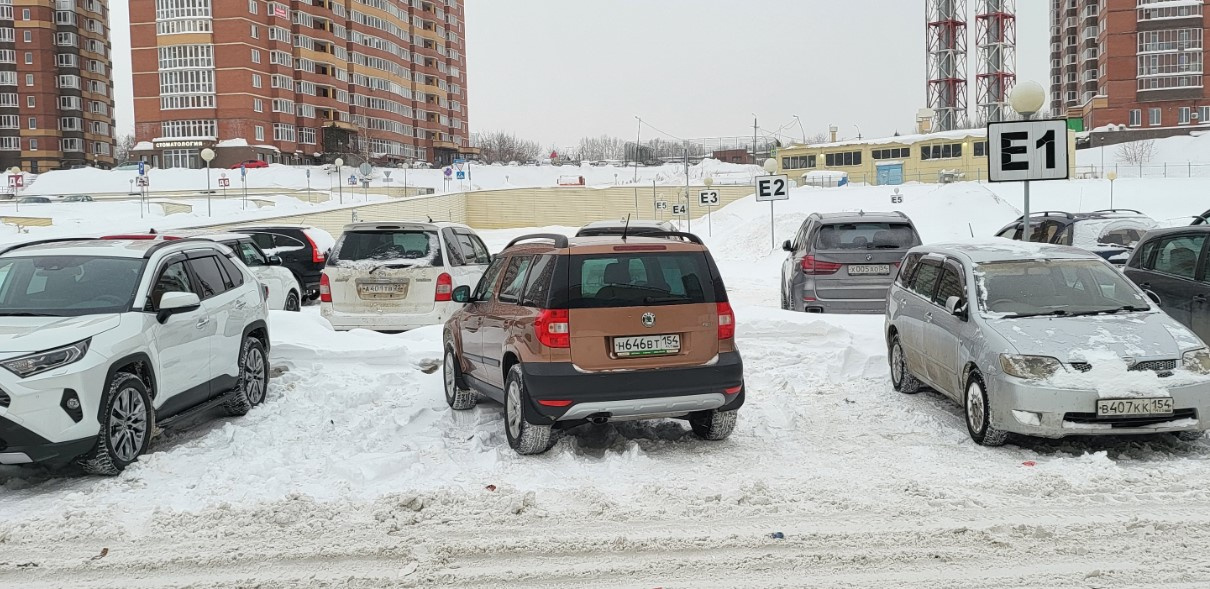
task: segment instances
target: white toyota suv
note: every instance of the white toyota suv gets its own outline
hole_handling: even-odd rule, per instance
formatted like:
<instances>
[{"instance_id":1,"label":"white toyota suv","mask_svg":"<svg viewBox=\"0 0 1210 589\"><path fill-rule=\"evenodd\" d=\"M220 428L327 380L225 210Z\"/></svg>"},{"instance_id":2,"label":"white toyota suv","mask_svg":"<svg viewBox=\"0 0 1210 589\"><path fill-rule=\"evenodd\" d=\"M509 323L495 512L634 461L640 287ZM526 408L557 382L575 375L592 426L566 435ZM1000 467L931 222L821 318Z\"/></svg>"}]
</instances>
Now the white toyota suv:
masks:
<instances>
[{"instance_id":1,"label":"white toyota suv","mask_svg":"<svg viewBox=\"0 0 1210 589\"><path fill-rule=\"evenodd\" d=\"M29 242L0 249L0 421L0 464L44 463L58 467L77 460L90 474L117 474L146 451L156 429L221 406L230 414L242 415L265 399L269 379L267 310L264 289L227 247L206 239L136 240L59 239Z\"/></svg>"},{"instance_id":2,"label":"white toyota suv","mask_svg":"<svg viewBox=\"0 0 1210 589\"><path fill-rule=\"evenodd\" d=\"M431 325L441 325L463 305L452 302L452 290L459 286L475 287L491 260L491 256L483 242L473 230L464 225L443 222L431 223L402 222L398 223L354 223L346 226L328 258L320 283L321 314L338 330L361 328L382 331L404 331Z\"/></svg>"}]
</instances>

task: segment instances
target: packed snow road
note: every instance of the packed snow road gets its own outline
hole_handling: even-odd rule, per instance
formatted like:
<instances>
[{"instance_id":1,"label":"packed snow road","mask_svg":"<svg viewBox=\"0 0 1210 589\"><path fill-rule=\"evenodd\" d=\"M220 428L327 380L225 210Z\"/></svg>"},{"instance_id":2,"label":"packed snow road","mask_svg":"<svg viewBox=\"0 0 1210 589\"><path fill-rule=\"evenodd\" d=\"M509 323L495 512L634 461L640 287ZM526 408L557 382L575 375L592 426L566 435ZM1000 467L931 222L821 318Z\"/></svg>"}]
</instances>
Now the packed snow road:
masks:
<instances>
[{"instance_id":1,"label":"packed snow road","mask_svg":"<svg viewBox=\"0 0 1210 589\"><path fill-rule=\"evenodd\" d=\"M900 395L889 387L881 317L800 315L777 310L779 255L768 253L767 208L741 203L753 213L716 212L712 247L734 299L749 394L737 430L727 442L702 442L677 421L580 427L543 456L519 457L507 448L500 406L489 402L459 414L446 407L439 370L441 329L434 327L394 336L365 332L333 333L314 312L274 314L272 360L278 371L266 403L243 418L223 418L160 436L151 451L120 476L108 479L34 469L0 468L0 587L460 587L549 588L575 586L625 588L835 587L839 588L1206 587L1210 580L1210 442L1183 443L1171 436L1052 441L1017 440L1000 449L981 448L970 442L959 409L937 394ZM927 242L970 231L969 225L947 229L939 216L918 223ZM983 232L1003 219L973 213L978 201L961 214ZM796 211L779 218L779 233L792 232L805 213ZM509 233L483 235L495 252Z\"/></svg>"}]
</instances>

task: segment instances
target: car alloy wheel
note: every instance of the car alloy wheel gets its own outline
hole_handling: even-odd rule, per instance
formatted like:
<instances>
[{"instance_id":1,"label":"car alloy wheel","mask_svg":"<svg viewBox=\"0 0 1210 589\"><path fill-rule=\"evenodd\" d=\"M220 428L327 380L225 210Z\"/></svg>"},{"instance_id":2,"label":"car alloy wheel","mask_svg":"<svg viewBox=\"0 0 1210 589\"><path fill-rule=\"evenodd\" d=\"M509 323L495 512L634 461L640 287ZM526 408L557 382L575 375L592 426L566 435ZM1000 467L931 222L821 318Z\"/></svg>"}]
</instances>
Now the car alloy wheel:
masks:
<instances>
[{"instance_id":1,"label":"car alloy wheel","mask_svg":"<svg viewBox=\"0 0 1210 589\"><path fill-rule=\"evenodd\" d=\"M896 339L891 350L891 368L892 384L897 388L901 387L906 370L906 366L902 349L900 342Z\"/></svg>"},{"instance_id":2,"label":"car alloy wheel","mask_svg":"<svg viewBox=\"0 0 1210 589\"><path fill-rule=\"evenodd\" d=\"M108 421L109 441L116 458L127 463L131 462L138 456L140 449L144 447L148 433L147 410L141 394L133 388L128 387L119 391L113 404Z\"/></svg>"},{"instance_id":3,"label":"car alloy wheel","mask_svg":"<svg viewBox=\"0 0 1210 589\"><path fill-rule=\"evenodd\" d=\"M247 346L245 353L243 367L243 380L247 399L253 405L259 404L264 400L266 392L265 388L266 364L264 354L258 346Z\"/></svg>"},{"instance_id":4,"label":"car alloy wheel","mask_svg":"<svg viewBox=\"0 0 1210 589\"><path fill-rule=\"evenodd\" d=\"M509 383L506 399L507 406L506 409L507 425L510 435L515 439L519 439L521 435L521 428L522 412L520 396L520 387L518 382L514 381Z\"/></svg>"},{"instance_id":5,"label":"car alloy wheel","mask_svg":"<svg viewBox=\"0 0 1210 589\"><path fill-rule=\"evenodd\" d=\"M976 379L972 379L968 385L966 397L966 412L968 424L972 432L976 434L982 434L986 425L986 418L987 410L985 405L984 392L980 382Z\"/></svg>"},{"instance_id":6,"label":"car alloy wheel","mask_svg":"<svg viewBox=\"0 0 1210 589\"><path fill-rule=\"evenodd\" d=\"M456 378L454 367L455 359L452 350L447 350L443 364L443 373L445 392L448 401L452 402L455 396Z\"/></svg>"}]
</instances>

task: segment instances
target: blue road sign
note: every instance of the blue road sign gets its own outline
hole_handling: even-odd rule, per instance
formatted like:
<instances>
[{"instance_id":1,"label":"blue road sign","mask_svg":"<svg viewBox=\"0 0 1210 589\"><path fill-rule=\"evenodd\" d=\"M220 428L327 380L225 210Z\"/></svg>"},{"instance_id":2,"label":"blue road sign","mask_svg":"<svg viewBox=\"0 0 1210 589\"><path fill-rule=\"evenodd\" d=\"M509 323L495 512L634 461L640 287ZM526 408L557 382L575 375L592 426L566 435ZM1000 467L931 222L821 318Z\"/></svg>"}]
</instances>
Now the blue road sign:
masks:
<instances>
[{"instance_id":1,"label":"blue road sign","mask_svg":"<svg viewBox=\"0 0 1210 589\"><path fill-rule=\"evenodd\" d=\"M350 175L348 179L348 184L354 186L358 184L357 177L354 175Z\"/></svg>"},{"instance_id":2,"label":"blue road sign","mask_svg":"<svg viewBox=\"0 0 1210 589\"><path fill-rule=\"evenodd\" d=\"M139 161L138 164L138 175L142 176L145 175L145 162L143 161Z\"/></svg>"},{"instance_id":3,"label":"blue road sign","mask_svg":"<svg viewBox=\"0 0 1210 589\"><path fill-rule=\"evenodd\" d=\"M309 179L310 179L311 175L311 171L312 170L308 169L306 171L306 178Z\"/></svg>"},{"instance_id":4,"label":"blue road sign","mask_svg":"<svg viewBox=\"0 0 1210 589\"><path fill-rule=\"evenodd\" d=\"M453 163L458 164L463 164L467 161L464 159L460 158L454 160Z\"/></svg>"},{"instance_id":5,"label":"blue road sign","mask_svg":"<svg viewBox=\"0 0 1210 589\"><path fill-rule=\"evenodd\" d=\"M464 180L465 178L465 172L460 170L456 172L456 179L459 180Z\"/></svg>"},{"instance_id":6,"label":"blue road sign","mask_svg":"<svg viewBox=\"0 0 1210 589\"><path fill-rule=\"evenodd\" d=\"M241 172L241 178L242 180L247 177L246 176L246 166L247 165L241 164L240 168Z\"/></svg>"}]
</instances>

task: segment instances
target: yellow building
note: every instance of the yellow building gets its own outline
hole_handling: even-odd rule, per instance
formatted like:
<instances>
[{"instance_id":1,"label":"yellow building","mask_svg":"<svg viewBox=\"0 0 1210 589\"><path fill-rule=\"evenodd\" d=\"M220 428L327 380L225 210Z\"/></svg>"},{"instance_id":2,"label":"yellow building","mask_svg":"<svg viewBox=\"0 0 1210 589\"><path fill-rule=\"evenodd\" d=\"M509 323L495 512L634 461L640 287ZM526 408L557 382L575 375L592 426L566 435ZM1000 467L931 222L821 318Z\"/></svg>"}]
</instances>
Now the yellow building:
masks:
<instances>
[{"instance_id":1,"label":"yellow building","mask_svg":"<svg viewBox=\"0 0 1210 589\"><path fill-rule=\"evenodd\" d=\"M894 185L910 182L935 183L945 181L986 181L988 176L987 139L986 128L809 145L794 145L778 150L777 157L779 173L786 174L800 185L829 185L829 175L833 178L840 172L847 174L848 182L875 185ZM1074 139L1069 137L1069 165L1075 167Z\"/></svg>"}]
</instances>

